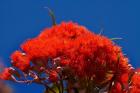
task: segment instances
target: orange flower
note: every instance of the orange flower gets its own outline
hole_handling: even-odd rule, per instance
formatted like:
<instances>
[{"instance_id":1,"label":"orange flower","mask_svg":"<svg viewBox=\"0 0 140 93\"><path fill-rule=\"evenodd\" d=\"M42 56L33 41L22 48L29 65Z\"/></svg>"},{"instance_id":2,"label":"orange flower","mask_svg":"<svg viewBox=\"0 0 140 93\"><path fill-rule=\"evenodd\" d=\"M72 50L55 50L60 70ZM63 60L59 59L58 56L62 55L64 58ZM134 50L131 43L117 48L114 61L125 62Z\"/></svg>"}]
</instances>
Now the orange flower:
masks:
<instances>
[{"instance_id":1,"label":"orange flower","mask_svg":"<svg viewBox=\"0 0 140 93\"><path fill-rule=\"evenodd\" d=\"M26 56L28 55L26 55L20 51L15 51L11 56L12 61L12 65L18 68L23 71L27 70L30 66L30 61L28 57Z\"/></svg>"},{"instance_id":2,"label":"orange flower","mask_svg":"<svg viewBox=\"0 0 140 93\"><path fill-rule=\"evenodd\" d=\"M135 73L132 78L131 83L132 83L130 87L129 86L130 93L140 93L140 69L137 69Z\"/></svg>"},{"instance_id":3,"label":"orange flower","mask_svg":"<svg viewBox=\"0 0 140 93\"><path fill-rule=\"evenodd\" d=\"M5 80L10 80L11 78L10 68L5 68L2 72L1 74L0 72L0 79Z\"/></svg>"},{"instance_id":4,"label":"orange flower","mask_svg":"<svg viewBox=\"0 0 140 93\"><path fill-rule=\"evenodd\" d=\"M129 93L127 91L123 89L121 84L118 82L116 82L113 86L111 90L111 91L108 92L110 93Z\"/></svg>"},{"instance_id":5,"label":"orange flower","mask_svg":"<svg viewBox=\"0 0 140 93\"><path fill-rule=\"evenodd\" d=\"M59 25L56 25L50 28L45 29L36 37L32 39L28 40L21 45L21 49L29 56L23 56L22 53L18 52L14 53L14 56L12 56L12 60L15 62L13 64L17 67L23 70L29 67L29 62L28 58L35 64L36 62L41 64L45 64L42 66L46 67L47 62L48 64L48 59L52 59L60 57L60 58L66 58L64 59L68 60L68 64L69 68L73 71L74 75L80 77L82 76L83 78L88 77L92 78L99 82L101 82L111 77L105 78L107 77L106 75L109 71L113 72L112 74L119 72L118 76L119 75L128 71L129 71L128 62L127 58L124 56L120 47L114 44L111 40L104 36L94 34L84 27L79 25L75 23L70 22L66 23L64 22ZM67 64L63 59L61 61L62 64ZM119 59L118 61L118 57L119 55ZM62 65L60 66L64 66L66 65Z\"/></svg>"},{"instance_id":6,"label":"orange flower","mask_svg":"<svg viewBox=\"0 0 140 93\"><path fill-rule=\"evenodd\" d=\"M49 76L49 80L52 82L54 82L58 81L58 73L55 71L50 71Z\"/></svg>"}]
</instances>

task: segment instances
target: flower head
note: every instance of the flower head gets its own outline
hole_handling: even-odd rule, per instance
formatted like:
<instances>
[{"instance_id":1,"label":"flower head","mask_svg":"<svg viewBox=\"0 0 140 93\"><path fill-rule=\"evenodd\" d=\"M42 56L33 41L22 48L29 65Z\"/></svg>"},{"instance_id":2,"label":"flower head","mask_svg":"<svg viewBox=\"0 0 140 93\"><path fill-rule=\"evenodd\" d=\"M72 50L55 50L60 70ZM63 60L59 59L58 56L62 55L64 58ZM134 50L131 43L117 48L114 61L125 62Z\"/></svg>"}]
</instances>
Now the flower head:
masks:
<instances>
[{"instance_id":1,"label":"flower head","mask_svg":"<svg viewBox=\"0 0 140 93\"><path fill-rule=\"evenodd\" d=\"M50 71L49 76L49 80L52 82L54 82L58 81L58 73L55 71Z\"/></svg>"},{"instance_id":2,"label":"flower head","mask_svg":"<svg viewBox=\"0 0 140 93\"><path fill-rule=\"evenodd\" d=\"M26 54L21 52L22 51L15 51L11 56L12 61L12 65L18 68L23 71L27 70L30 66L30 61L28 57L26 56L28 55L24 55Z\"/></svg>"},{"instance_id":3,"label":"flower head","mask_svg":"<svg viewBox=\"0 0 140 93\"><path fill-rule=\"evenodd\" d=\"M140 93L140 82L139 84L140 80L140 69L137 69L134 75L132 76L131 85L129 88L130 93Z\"/></svg>"},{"instance_id":4,"label":"flower head","mask_svg":"<svg viewBox=\"0 0 140 93\"><path fill-rule=\"evenodd\" d=\"M83 77L83 78L88 77L92 78L98 82L96 83L104 81L105 79L107 80L111 77L107 77L108 72L112 72L112 74L119 72L119 74L129 71L128 63L128 59L124 56L120 47L116 45L108 38L104 36L98 35L91 32L87 29L86 28L75 23L70 22L66 23L64 22L59 25L56 25L51 28L44 29L38 36L32 39L30 39L24 42L21 46L22 50L26 53L33 63L39 62L40 63L44 64L44 68L47 63L48 63L48 59L61 58L60 60L62 65L60 66L69 66L69 68L73 71L74 75L78 76ZM18 58L18 63L20 64L19 60L23 57L20 52L18 54L20 55L15 57ZM22 63L28 63L28 61L22 60ZM16 66L21 68L21 70L25 68L22 68L17 64L16 65ZM25 58L27 60L25 55L24 59ZM14 58L12 57L12 59L16 59ZM23 64L21 65L25 65L27 64Z\"/></svg>"},{"instance_id":5,"label":"flower head","mask_svg":"<svg viewBox=\"0 0 140 93\"><path fill-rule=\"evenodd\" d=\"M10 73L11 69L9 68L5 68L0 74L0 79L5 80L10 80L11 79L11 75L13 74Z\"/></svg>"}]
</instances>

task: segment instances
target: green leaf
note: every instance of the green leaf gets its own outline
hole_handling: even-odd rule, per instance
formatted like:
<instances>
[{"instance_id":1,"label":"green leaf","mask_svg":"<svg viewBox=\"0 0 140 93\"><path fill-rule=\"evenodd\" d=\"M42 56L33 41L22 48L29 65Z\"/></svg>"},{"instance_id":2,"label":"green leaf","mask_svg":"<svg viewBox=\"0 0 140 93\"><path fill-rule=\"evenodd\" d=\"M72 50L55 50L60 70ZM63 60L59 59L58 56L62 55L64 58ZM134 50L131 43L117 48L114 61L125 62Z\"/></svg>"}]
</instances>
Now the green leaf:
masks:
<instances>
[{"instance_id":1,"label":"green leaf","mask_svg":"<svg viewBox=\"0 0 140 93\"><path fill-rule=\"evenodd\" d=\"M54 93L59 93L59 91L56 85L52 86L54 87L48 88L43 92L46 93L53 93L56 92ZM53 90L54 92L51 91Z\"/></svg>"}]
</instances>

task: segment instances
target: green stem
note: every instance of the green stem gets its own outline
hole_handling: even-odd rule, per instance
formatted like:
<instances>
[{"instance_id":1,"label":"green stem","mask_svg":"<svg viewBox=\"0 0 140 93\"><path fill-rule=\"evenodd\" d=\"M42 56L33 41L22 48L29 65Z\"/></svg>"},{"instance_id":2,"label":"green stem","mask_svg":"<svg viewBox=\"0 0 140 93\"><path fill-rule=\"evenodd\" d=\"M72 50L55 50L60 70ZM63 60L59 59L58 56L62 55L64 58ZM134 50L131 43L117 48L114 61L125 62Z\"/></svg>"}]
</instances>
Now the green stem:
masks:
<instances>
[{"instance_id":1,"label":"green stem","mask_svg":"<svg viewBox=\"0 0 140 93\"><path fill-rule=\"evenodd\" d=\"M111 38L111 40L121 40L123 38Z\"/></svg>"},{"instance_id":2,"label":"green stem","mask_svg":"<svg viewBox=\"0 0 140 93\"><path fill-rule=\"evenodd\" d=\"M59 93L61 93L60 85L57 83L57 86Z\"/></svg>"},{"instance_id":3,"label":"green stem","mask_svg":"<svg viewBox=\"0 0 140 93\"><path fill-rule=\"evenodd\" d=\"M64 91L63 80L59 81L61 82L61 93L65 92Z\"/></svg>"},{"instance_id":4,"label":"green stem","mask_svg":"<svg viewBox=\"0 0 140 93\"><path fill-rule=\"evenodd\" d=\"M52 24L55 25L56 25L56 23L55 16L53 12L50 8L46 7L44 8L48 8L47 9L52 20Z\"/></svg>"}]
</instances>

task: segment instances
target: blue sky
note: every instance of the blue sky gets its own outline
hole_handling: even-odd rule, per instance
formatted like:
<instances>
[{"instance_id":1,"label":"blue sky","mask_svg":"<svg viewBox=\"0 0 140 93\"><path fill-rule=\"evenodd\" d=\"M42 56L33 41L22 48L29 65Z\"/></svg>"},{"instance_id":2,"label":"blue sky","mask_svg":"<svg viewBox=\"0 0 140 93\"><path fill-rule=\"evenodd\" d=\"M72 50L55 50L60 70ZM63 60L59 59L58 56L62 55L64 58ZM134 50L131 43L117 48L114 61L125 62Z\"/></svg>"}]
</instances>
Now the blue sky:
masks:
<instances>
[{"instance_id":1,"label":"blue sky","mask_svg":"<svg viewBox=\"0 0 140 93\"><path fill-rule=\"evenodd\" d=\"M101 29L105 29L104 30L103 34L111 38L114 37L122 37L123 39L124 40L119 40L115 42L121 46L124 52L129 58L131 64L135 67L140 67L140 12L140 0L0 0L0 57L3 62L8 66L10 65L10 61L9 57L12 52L17 49L19 49L20 44L26 40L26 39L34 37L38 34L40 33L40 31L46 27L50 27L51 25L51 20L46 9L44 9L45 6L50 7L55 12L57 23L59 23L63 21L71 21L76 22L87 27L87 28L96 33L99 33ZM31 85L29 85L15 84L10 82L11 86L15 89L15 93L28 93L32 92L37 93L42 93L43 89L44 88L35 84Z\"/></svg>"}]
</instances>

